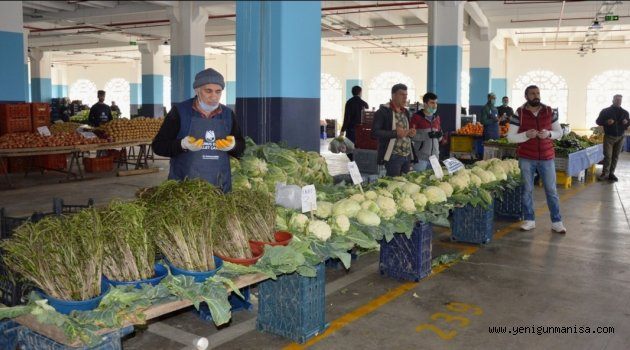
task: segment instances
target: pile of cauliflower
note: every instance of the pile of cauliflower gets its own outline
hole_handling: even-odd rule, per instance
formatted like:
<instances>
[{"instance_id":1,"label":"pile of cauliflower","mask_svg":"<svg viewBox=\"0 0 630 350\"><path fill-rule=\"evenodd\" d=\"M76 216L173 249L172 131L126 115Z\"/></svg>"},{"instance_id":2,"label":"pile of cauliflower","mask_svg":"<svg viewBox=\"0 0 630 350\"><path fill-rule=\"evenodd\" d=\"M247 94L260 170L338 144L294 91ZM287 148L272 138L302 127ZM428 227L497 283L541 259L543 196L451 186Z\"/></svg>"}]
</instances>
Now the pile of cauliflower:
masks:
<instances>
[{"instance_id":1,"label":"pile of cauliflower","mask_svg":"<svg viewBox=\"0 0 630 350\"><path fill-rule=\"evenodd\" d=\"M434 185L423 187L419 185L428 181L426 177L396 177L392 179L381 179L387 186L359 193L351 188L349 196L334 203L323 200L317 201L317 208L312 219L301 213L292 213L286 225L290 231L314 236L323 241L328 240L333 233L337 235L344 235L349 231L352 219L365 226L379 226L383 220L392 220L399 213L411 214L423 211L428 204L445 203L453 194L464 190L471 186L478 187L484 184L500 181L507 180L508 176L515 177L520 176L520 171L517 160L506 160L493 159L486 161L478 161L472 169L463 169L439 182L433 181ZM437 180L432 175L428 180Z\"/></svg>"}]
</instances>

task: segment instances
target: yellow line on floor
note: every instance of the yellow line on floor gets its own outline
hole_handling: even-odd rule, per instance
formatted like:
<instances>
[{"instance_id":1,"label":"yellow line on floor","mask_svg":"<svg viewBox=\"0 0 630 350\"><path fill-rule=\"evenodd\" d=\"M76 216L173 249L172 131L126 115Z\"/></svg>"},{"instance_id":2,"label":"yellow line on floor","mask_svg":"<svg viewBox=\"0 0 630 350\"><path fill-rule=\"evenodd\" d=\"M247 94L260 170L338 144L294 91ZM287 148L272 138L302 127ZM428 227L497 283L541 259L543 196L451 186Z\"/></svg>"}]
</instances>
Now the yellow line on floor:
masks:
<instances>
[{"instance_id":1,"label":"yellow line on floor","mask_svg":"<svg viewBox=\"0 0 630 350\"><path fill-rule=\"evenodd\" d=\"M380 296L366 304L351 312L346 314L332 322L327 330L323 333L303 344L292 343L284 347L283 350L292 350L305 349L326 338L338 330L366 315L404 294L419 284L419 282L407 282ZM440 265L433 270L430 276L422 280L423 281L431 278L447 269L449 267L445 265Z\"/></svg>"},{"instance_id":2,"label":"yellow line on floor","mask_svg":"<svg viewBox=\"0 0 630 350\"><path fill-rule=\"evenodd\" d=\"M329 328L323 333L311 339L304 344L292 343L284 347L283 350L300 350L308 348L323 340L342 328L396 299L411 290L421 282L428 280L448 269L451 265L440 265L432 270L432 274L419 282L407 282L352 311L331 322ZM464 254L471 255L479 250L479 246L470 246L447 242L435 242L441 245L454 247L459 250ZM513 231L519 227L520 223L517 222L509 225L494 233L494 237L498 239ZM574 196L586 188L588 184L579 188L574 187L566 193L559 197L562 202ZM538 216L548 210L547 206L543 205L535 211Z\"/></svg>"}]
</instances>

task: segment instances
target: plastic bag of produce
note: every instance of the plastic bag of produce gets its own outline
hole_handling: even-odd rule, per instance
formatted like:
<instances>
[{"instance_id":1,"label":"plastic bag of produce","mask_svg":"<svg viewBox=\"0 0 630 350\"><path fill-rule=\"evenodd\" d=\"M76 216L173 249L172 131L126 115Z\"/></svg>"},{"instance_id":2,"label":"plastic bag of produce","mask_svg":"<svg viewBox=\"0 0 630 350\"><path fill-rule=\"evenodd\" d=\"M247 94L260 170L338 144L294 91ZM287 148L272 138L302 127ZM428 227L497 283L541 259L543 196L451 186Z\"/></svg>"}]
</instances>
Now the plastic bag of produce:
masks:
<instances>
[{"instance_id":1,"label":"plastic bag of produce","mask_svg":"<svg viewBox=\"0 0 630 350\"><path fill-rule=\"evenodd\" d=\"M352 153L354 149L354 143L348 139L342 136L339 137L335 138L334 138L329 145L329 151L336 154L339 153Z\"/></svg>"},{"instance_id":2,"label":"plastic bag of produce","mask_svg":"<svg viewBox=\"0 0 630 350\"><path fill-rule=\"evenodd\" d=\"M301 194L302 190L301 187L294 185L283 185L277 182L276 187L276 204L282 206L286 208L292 209L301 210L302 206L301 199Z\"/></svg>"}]
</instances>

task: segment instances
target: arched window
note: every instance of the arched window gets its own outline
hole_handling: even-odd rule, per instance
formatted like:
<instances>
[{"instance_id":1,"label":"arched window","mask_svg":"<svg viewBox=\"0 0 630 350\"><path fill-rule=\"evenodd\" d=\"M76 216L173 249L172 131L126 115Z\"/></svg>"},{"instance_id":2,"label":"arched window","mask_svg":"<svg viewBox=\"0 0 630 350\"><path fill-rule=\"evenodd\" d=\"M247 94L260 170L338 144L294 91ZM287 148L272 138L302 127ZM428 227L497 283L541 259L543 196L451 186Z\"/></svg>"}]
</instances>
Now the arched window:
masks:
<instances>
[{"instance_id":1,"label":"arched window","mask_svg":"<svg viewBox=\"0 0 630 350\"><path fill-rule=\"evenodd\" d=\"M106 98L105 103L111 106L111 101L115 101L121 112L121 117L130 118L130 85L128 81L122 78L113 78L105 84Z\"/></svg>"},{"instance_id":2,"label":"arched window","mask_svg":"<svg viewBox=\"0 0 630 350\"><path fill-rule=\"evenodd\" d=\"M97 94L97 90L96 86L92 81L85 79L79 79L72 84L70 88L69 96L71 101L76 100L81 100L83 104L90 106L90 107L98 101Z\"/></svg>"},{"instance_id":3,"label":"arched window","mask_svg":"<svg viewBox=\"0 0 630 350\"><path fill-rule=\"evenodd\" d=\"M468 111L469 104L470 86L470 75L468 71L462 71L461 76L460 99L461 107L465 107Z\"/></svg>"},{"instance_id":4,"label":"arched window","mask_svg":"<svg viewBox=\"0 0 630 350\"><path fill-rule=\"evenodd\" d=\"M613 96L619 94L623 96L622 103L622 107L627 110L630 106L630 70L609 70L593 77L590 81L587 87L587 104L586 127L589 128L597 125L595 122L601 110L611 105Z\"/></svg>"},{"instance_id":5,"label":"arched window","mask_svg":"<svg viewBox=\"0 0 630 350\"><path fill-rule=\"evenodd\" d=\"M171 78L167 76L163 76L163 104L167 111L167 114L171 109Z\"/></svg>"},{"instance_id":6,"label":"arched window","mask_svg":"<svg viewBox=\"0 0 630 350\"><path fill-rule=\"evenodd\" d=\"M321 73L321 80L320 87L321 91L320 104L320 119L336 119L340 124L343 120L343 115L342 92L340 80L328 73Z\"/></svg>"},{"instance_id":7,"label":"arched window","mask_svg":"<svg viewBox=\"0 0 630 350\"><path fill-rule=\"evenodd\" d=\"M566 122L567 117L568 99L568 88L565 79L551 71L543 70L534 70L518 77L515 81L512 88L512 96L511 101L515 109L525 102L524 93L527 86L531 85L535 85L539 87L541 96L541 102L553 108L558 108L559 120L562 123Z\"/></svg>"},{"instance_id":8,"label":"arched window","mask_svg":"<svg viewBox=\"0 0 630 350\"><path fill-rule=\"evenodd\" d=\"M415 84L411 78L399 72L389 71L391 72L384 72L373 78L368 85L368 90L367 101L370 107L378 110L379 106L389 102L391 98L391 89L393 85L400 83L405 84L408 89L408 98L412 103L421 99L416 94Z\"/></svg>"}]
</instances>

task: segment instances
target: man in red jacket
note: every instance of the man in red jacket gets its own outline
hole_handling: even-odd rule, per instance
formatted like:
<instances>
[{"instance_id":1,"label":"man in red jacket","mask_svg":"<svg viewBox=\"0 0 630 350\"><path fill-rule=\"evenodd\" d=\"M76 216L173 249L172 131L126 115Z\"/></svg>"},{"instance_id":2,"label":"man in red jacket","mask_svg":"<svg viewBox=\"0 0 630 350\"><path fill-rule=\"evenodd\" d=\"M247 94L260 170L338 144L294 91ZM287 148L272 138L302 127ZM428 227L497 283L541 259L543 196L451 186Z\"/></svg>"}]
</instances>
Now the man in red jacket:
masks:
<instances>
[{"instance_id":1,"label":"man in red jacket","mask_svg":"<svg viewBox=\"0 0 630 350\"><path fill-rule=\"evenodd\" d=\"M559 198L556 187L555 154L553 140L561 138L563 133L557 116L550 107L540 103L540 92L538 86L532 85L526 88L525 93L526 103L517 109L515 115L510 118L510 127L507 138L509 142L518 143L517 153L519 157L519 165L521 170L522 186L522 198L524 222L520 229L528 231L535 228L535 221L533 201L534 179L537 170L543 182L548 206L552 223L552 231L560 233L566 233L566 229L563 224L560 213Z\"/></svg>"}]
</instances>

